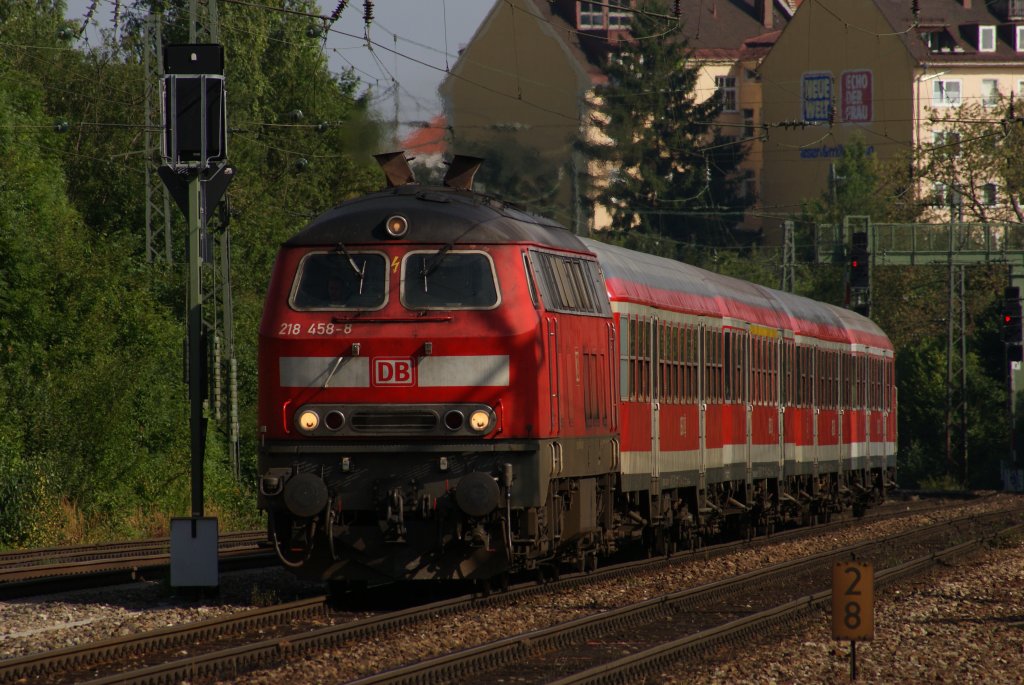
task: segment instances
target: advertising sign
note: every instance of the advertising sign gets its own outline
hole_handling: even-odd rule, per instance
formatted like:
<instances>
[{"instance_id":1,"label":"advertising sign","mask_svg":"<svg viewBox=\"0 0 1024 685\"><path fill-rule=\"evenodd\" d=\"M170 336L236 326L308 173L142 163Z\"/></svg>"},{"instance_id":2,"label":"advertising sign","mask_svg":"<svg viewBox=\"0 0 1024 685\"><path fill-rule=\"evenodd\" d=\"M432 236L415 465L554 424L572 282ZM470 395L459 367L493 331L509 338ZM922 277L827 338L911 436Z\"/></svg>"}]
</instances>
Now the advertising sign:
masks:
<instances>
[{"instance_id":1,"label":"advertising sign","mask_svg":"<svg viewBox=\"0 0 1024 685\"><path fill-rule=\"evenodd\" d=\"M841 85L841 120L845 122L860 123L873 121L872 72L868 70L851 70L842 73L840 81Z\"/></svg>"},{"instance_id":2,"label":"advertising sign","mask_svg":"<svg viewBox=\"0 0 1024 685\"><path fill-rule=\"evenodd\" d=\"M829 114L833 101L833 78L831 72L812 72L803 75L802 84L802 94L803 120L807 122L828 122Z\"/></svg>"}]
</instances>

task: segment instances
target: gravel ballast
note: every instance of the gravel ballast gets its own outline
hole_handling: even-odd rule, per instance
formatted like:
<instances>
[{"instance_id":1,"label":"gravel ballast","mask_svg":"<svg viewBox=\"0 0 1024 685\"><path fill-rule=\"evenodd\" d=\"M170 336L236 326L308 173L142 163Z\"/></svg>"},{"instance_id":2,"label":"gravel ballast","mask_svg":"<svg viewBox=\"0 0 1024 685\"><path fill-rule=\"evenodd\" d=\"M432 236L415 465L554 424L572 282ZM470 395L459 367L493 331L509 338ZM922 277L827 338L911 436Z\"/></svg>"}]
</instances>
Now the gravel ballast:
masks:
<instances>
[{"instance_id":1,"label":"gravel ballast","mask_svg":"<svg viewBox=\"0 0 1024 685\"><path fill-rule=\"evenodd\" d=\"M875 591L875 641L858 645L858 682L1024 682L1024 543L1017 539L919 579ZM1000 497L949 509L946 513L877 523L792 542L781 542L715 559L690 561L624 581L608 581L577 590L528 598L511 606L484 608L475 613L411 626L400 640L362 641L275 668L251 673L230 683L337 683L407 663L565 621L776 563L976 511L986 511L1021 500ZM320 587L299 583L279 569L223 575L220 596L206 601L180 600L156 583L0 603L0 659L199 620L255 606L319 593ZM790 635L775 635L725 650L719 657L666 670L663 683L769 683L844 682L849 679L849 644L832 641L829 614L821 611L796 626ZM510 682L495 674L494 683Z\"/></svg>"}]
</instances>

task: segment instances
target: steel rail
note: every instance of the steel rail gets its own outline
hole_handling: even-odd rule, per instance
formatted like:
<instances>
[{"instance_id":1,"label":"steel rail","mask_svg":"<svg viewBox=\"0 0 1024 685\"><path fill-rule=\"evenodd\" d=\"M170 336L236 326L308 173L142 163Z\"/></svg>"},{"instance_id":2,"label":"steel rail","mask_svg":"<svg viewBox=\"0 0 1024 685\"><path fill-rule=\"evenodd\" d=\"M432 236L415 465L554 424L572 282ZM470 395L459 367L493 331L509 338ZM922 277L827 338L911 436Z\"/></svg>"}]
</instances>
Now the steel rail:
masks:
<instances>
[{"instance_id":1,"label":"steel rail","mask_svg":"<svg viewBox=\"0 0 1024 685\"><path fill-rule=\"evenodd\" d=\"M6 572L8 568L66 563L99 559L120 558L165 553L169 551L169 538L163 537L143 540L43 548L0 552L0 573ZM221 533L218 542L221 549L243 546L251 546L267 539L267 531L240 531Z\"/></svg>"},{"instance_id":2,"label":"steel rail","mask_svg":"<svg viewBox=\"0 0 1024 685\"><path fill-rule=\"evenodd\" d=\"M719 645L754 638L764 634L765 629L787 624L804 614L823 607L831 602L831 589L811 594L734 621L657 646L552 682L548 685L600 685L638 682L690 655L695 655ZM1017 524L995 533L991 533L875 573L874 578L875 585L883 587L905 578L921 574L934 566L974 551L987 539L1007 532L1024 530L1024 526Z\"/></svg>"},{"instance_id":3,"label":"steel rail","mask_svg":"<svg viewBox=\"0 0 1024 685\"><path fill-rule=\"evenodd\" d=\"M92 685L119 683L161 683L235 677L248 670L271 663L337 647L350 640L376 638L424 620L448 616L470 609L513 602L523 597L581 586L598 581L638 574L703 555L708 558L735 551L738 544L731 543L723 546L679 554L673 558L641 561L609 568L587 574L576 574L542 585L531 583L485 597L460 597L334 626L330 626L283 637L277 637L205 654L193 654L186 658L106 677L91 681ZM980 517L973 515L929 525L927 529L949 527ZM793 532L817 534L829 526L801 529ZM918 533L922 528L890 536L895 539ZM1005 518L1006 509L991 515ZM785 534L779 534L768 541L778 541Z\"/></svg>"},{"instance_id":4,"label":"steel rail","mask_svg":"<svg viewBox=\"0 0 1024 685\"><path fill-rule=\"evenodd\" d=\"M262 629L295 620L305 620L327 615L326 596L320 596L265 608L248 610L198 622L147 632L130 638L116 638L0 661L0 683L17 683L75 670L80 670L140 657L155 651L164 651L211 641L252 630Z\"/></svg>"},{"instance_id":5,"label":"steel rail","mask_svg":"<svg viewBox=\"0 0 1024 685\"><path fill-rule=\"evenodd\" d=\"M1006 516L1004 511L991 516L969 517L938 523L874 540L791 560L732 577L573 620L566 623L524 633L352 681L351 685L405 685L456 682L463 678L519 663L531 655L557 652L575 644L598 639L602 635L627 631L658 620L669 614L689 610L735 593L743 587L765 583L780 578L789 578L833 561L852 558L872 549L897 545L918 538L926 538L967 523L987 525ZM629 679L614 682L644 682L631 665L626 671ZM807 597L783 605L802 606ZM702 631L717 636L721 626ZM760 613L774 617L775 607ZM646 650L660 656L660 646ZM676 642L688 644L691 635ZM889 570L875 576L888 578ZM604 673L603 665L591 670ZM925 559L934 558L936 553L930 553ZM745 618L734 622L741 625ZM623 664L633 664L626 658ZM569 678L565 682L577 682Z\"/></svg>"},{"instance_id":6,"label":"steel rail","mask_svg":"<svg viewBox=\"0 0 1024 685\"><path fill-rule=\"evenodd\" d=\"M0 600L21 598L163 578L169 573L170 554L162 554L143 557L132 557L119 560L100 560L61 565L51 568L29 567L34 570L22 569L22 574L10 573L5 576L9 579L0 583ZM264 567L278 564L277 557L272 551L255 551L243 548L230 548L219 552L218 559L219 567L222 572Z\"/></svg>"}]
</instances>

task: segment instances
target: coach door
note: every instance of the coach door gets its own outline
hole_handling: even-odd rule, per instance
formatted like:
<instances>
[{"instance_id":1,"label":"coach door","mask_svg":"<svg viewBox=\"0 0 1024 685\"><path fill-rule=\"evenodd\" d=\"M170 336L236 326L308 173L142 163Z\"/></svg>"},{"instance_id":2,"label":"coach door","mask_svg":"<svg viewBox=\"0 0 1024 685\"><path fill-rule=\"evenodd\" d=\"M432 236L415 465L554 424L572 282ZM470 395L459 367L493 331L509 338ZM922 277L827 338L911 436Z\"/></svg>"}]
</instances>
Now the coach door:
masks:
<instances>
[{"instance_id":1,"label":"coach door","mask_svg":"<svg viewBox=\"0 0 1024 685\"><path fill-rule=\"evenodd\" d=\"M660 478L660 400L661 390L659 382L660 356L660 342L659 320L653 316L647 323L648 356L650 360L648 371L649 375L648 386L651 390L650 394L651 438L652 470L652 481ZM652 483L652 495L660 491L654 488Z\"/></svg>"},{"instance_id":2,"label":"coach door","mask_svg":"<svg viewBox=\"0 0 1024 685\"><path fill-rule=\"evenodd\" d=\"M780 478L784 476L785 456L785 407L789 399L792 390L791 377L791 364L792 342L784 338L780 329L780 336L775 345L775 352L776 358L775 367L778 371L775 378L776 389L778 465Z\"/></svg>"},{"instance_id":3,"label":"coach door","mask_svg":"<svg viewBox=\"0 0 1024 685\"><path fill-rule=\"evenodd\" d=\"M819 355L816 348L808 346L807 351L808 372L810 377L809 394L810 399L809 406L813 418L812 425L813 447L811 452L812 456L812 473L816 478L819 473L819 435L820 413L820 387L817 381L817 374L821 371L818 367Z\"/></svg>"},{"instance_id":4,"label":"coach door","mask_svg":"<svg viewBox=\"0 0 1024 685\"><path fill-rule=\"evenodd\" d=\"M707 363L706 326L701 324L695 329L696 341L695 347L697 354L697 369L695 382L696 386L696 400L698 411L698 465L699 489L706 490L707 446L707 396L706 369Z\"/></svg>"},{"instance_id":5,"label":"coach door","mask_svg":"<svg viewBox=\"0 0 1024 685\"><path fill-rule=\"evenodd\" d=\"M874 436L872 429L872 416L874 411L878 406L877 399L878 377L878 358L866 354L867 360L868 377L865 407L864 432L865 453L863 458L860 462L861 467L868 468L871 462L871 458L877 453L875 449Z\"/></svg>"}]
</instances>

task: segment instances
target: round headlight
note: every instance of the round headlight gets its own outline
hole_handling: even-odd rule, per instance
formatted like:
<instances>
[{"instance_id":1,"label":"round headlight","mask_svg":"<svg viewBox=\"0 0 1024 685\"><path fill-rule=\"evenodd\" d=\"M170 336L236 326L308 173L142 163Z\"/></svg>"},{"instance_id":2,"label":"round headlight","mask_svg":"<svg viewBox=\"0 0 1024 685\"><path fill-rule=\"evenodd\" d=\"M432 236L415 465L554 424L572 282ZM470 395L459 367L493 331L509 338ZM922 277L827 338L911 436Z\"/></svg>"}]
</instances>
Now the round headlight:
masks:
<instances>
[{"instance_id":1,"label":"round headlight","mask_svg":"<svg viewBox=\"0 0 1024 685\"><path fill-rule=\"evenodd\" d=\"M320 419L317 413L310 410L306 410L299 415L298 423L300 428L305 431L312 431L316 429L319 424Z\"/></svg>"},{"instance_id":2,"label":"round headlight","mask_svg":"<svg viewBox=\"0 0 1024 685\"><path fill-rule=\"evenodd\" d=\"M386 226L386 230L389 236L395 238L399 238L403 236L407 233L409 227L407 219L400 215L393 215L387 219Z\"/></svg>"},{"instance_id":3,"label":"round headlight","mask_svg":"<svg viewBox=\"0 0 1024 685\"><path fill-rule=\"evenodd\" d=\"M458 410L449 410L444 416L444 424L447 429L451 431L456 431L463 427L464 420L464 416L462 412Z\"/></svg>"},{"instance_id":4,"label":"round headlight","mask_svg":"<svg viewBox=\"0 0 1024 685\"><path fill-rule=\"evenodd\" d=\"M325 426L332 431L340 430L344 426L345 418L342 412L337 410L332 410L324 417Z\"/></svg>"},{"instance_id":5,"label":"round headlight","mask_svg":"<svg viewBox=\"0 0 1024 685\"><path fill-rule=\"evenodd\" d=\"M471 430L481 433L488 431L491 427L492 421L492 416L487 410L476 410L470 415L468 424Z\"/></svg>"}]
</instances>

